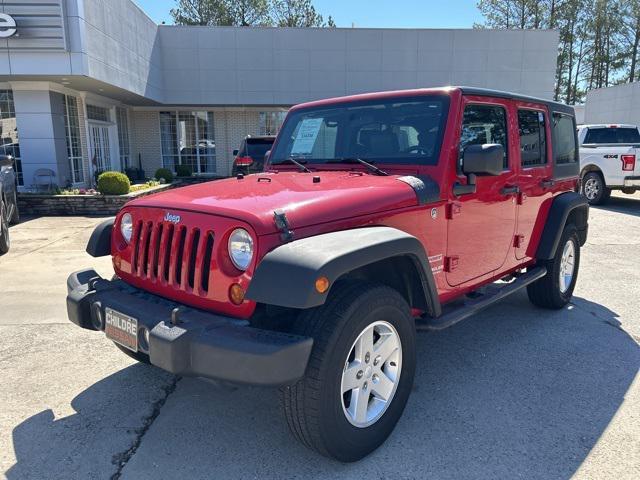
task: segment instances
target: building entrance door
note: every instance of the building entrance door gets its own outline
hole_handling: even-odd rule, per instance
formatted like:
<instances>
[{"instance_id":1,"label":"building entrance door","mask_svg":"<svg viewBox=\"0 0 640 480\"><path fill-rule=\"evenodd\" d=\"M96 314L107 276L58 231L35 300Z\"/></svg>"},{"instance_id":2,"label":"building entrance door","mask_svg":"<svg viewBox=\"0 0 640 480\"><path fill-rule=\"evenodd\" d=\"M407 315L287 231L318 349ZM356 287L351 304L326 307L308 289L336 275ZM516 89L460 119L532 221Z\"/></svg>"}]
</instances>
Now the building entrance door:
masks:
<instances>
[{"instance_id":1,"label":"building entrance door","mask_svg":"<svg viewBox=\"0 0 640 480\"><path fill-rule=\"evenodd\" d=\"M109 127L98 125L91 125L90 128L91 132L92 160L94 164L95 171L102 172L112 170L112 164L110 142L109 131Z\"/></svg>"}]
</instances>

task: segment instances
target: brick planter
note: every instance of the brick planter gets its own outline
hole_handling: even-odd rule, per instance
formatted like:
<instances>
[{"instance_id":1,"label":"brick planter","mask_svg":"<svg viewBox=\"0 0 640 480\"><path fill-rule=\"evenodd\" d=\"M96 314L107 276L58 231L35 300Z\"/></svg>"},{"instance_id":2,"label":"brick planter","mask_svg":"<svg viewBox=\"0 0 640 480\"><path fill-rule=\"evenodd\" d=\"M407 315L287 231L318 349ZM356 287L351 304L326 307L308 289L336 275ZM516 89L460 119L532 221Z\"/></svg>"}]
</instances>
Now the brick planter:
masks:
<instances>
[{"instance_id":1,"label":"brick planter","mask_svg":"<svg viewBox=\"0 0 640 480\"><path fill-rule=\"evenodd\" d=\"M62 195L18 194L18 200L20 215L48 216L77 215L113 216L130 200L171 188L176 185L160 185L146 190L135 192L125 195Z\"/></svg>"}]
</instances>

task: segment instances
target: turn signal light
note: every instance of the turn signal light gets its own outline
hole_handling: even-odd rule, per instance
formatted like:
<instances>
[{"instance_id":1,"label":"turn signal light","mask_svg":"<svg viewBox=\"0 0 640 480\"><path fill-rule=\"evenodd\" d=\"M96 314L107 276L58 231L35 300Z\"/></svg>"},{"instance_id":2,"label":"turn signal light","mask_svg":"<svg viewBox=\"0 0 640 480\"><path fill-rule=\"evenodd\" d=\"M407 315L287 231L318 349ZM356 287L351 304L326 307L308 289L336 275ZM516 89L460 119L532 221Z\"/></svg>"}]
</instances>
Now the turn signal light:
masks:
<instances>
[{"instance_id":1,"label":"turn signal light","mask_svg":"<svg viewBox=\"0 0 640 480\"><path fill-rule=\"evenodd\" d=\"M328 291L330 284L329 279L326 277L322 276L317 279L315 283L315 287L317 291L318 292L322 294L326 293Z\"/></svg>"},{"instance_id":2,"label":"turn signal light","mask_svg":"<svg viewBox=\"0 0 640 480\"><path fill-rule=\"evenodd\" d=\"M243 288L238 284L232 284L229 290L229 298L232 303L236 305L240 305L244 300L245 296L245 292Z\"/></svg>"},{"instance_id":3,"label":"turn signal light","mask_svg":"<svg viewBox=\"0 0 640 480\"><path fill-rule=\"evenodd\" d=\"M622 165L622 170L625 171L633 171L635 168L636 156L634 155L621 155Z\"/></svg>"}]
</instances>

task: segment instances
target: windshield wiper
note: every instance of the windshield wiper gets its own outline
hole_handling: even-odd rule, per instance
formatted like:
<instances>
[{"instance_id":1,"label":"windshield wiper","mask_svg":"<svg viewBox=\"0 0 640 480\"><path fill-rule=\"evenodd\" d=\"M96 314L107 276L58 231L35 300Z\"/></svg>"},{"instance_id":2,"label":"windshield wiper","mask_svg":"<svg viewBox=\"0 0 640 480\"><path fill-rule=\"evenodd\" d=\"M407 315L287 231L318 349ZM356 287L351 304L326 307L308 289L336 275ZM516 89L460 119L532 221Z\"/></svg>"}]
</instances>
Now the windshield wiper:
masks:
<instances>
[{"instance_id":1,"label":"windshield wiper","mask_svg":"<svg viewBox=\"0 0 640 480\"><path fill-rule=\"evenodd\" d=\"M342 158L338 158L329 162L330 163L358 163L364 166L377 175L384 176L388 176L389 174L375 165L364 160L356 157L344 157Z\"/></svg>"},{"instance_id":2,"label":"windshield wiper","mask_svg":"<svg viewBox=\"0 0 640 480\"><path fill-rule=\"evenodd\" d=\"M299 161L292 157L287 158L277 162L272 162L272 165L278 165L287 163L291 163L295 165L301 170L306 172L311 173L311 170L304 165L301 161Z\"/></svg>"}]
</instances>

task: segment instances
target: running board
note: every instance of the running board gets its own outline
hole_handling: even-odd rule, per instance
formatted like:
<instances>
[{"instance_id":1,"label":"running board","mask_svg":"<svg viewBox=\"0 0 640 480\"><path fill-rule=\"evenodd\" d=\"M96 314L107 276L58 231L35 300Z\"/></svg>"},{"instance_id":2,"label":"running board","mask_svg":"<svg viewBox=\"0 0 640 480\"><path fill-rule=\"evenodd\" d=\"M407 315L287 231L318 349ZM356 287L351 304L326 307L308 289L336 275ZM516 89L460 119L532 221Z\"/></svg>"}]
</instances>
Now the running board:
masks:
<instances>
[{"instance_id":1,"label":"running board","mask_svg":"<svg viewBox=\"0 0 640 480\"><path fill-rule=\"evenodd\" d=\"M443 314L436 318L430 317L424 317L416 322L416 330L441 330L449 327L477 313L495 303L516 292L546 275L547 271L545 267L536 267L519 276L510 283L501 286L494 284L488 285L488 291L475 298L466 299L462 304L455 306L451 306L449 311L445 310Z\"/></svg>"}]
</instances>

